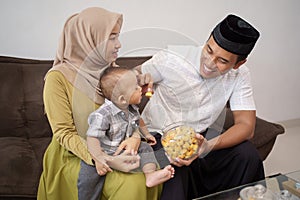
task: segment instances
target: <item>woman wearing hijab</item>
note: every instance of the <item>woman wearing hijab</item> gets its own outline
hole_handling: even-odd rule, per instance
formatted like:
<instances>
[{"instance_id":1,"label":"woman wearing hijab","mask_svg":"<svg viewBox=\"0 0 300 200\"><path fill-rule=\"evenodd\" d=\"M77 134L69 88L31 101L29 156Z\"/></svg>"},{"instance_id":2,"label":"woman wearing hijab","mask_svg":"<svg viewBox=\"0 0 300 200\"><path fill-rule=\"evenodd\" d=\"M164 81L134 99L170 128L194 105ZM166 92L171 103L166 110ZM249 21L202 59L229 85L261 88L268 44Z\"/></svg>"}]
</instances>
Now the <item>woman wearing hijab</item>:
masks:
<instances>
[{"instance_id":1,"label":"woman wearing hijab","mask_svg":"<svg viewBox=\"0 0 300 200\"><path fill-rule=\"evenodd\" d=\"M88 115L102 104L104 100L99 94L98 81L101 74L105 69L113 64L117 57L118 50L121 46L118 38L122 23L122 15L105 10L101 8L88 8L79 13L70 17L65 24L55 60L53 66L45 76L44 98L45 111L52 129L53 137L45 153L43 163L43 172L41 176L38 191L38 199L43 200L47 199L54 200L64 199L69 200L84 199L84 195L80 195L78 188L84 188L82 177L86 173L80 170L82 162L91 165L97 166L98 163L93 160L93 156L88 151L86 143L86 133L88 126L87 121ZM116 170L107 174L102 193L102 199L158 199L159 191L159 187L146 188L144 175L142 173L128 174L120 171L129 171L139 166L139 161L137 155L128 155L122 154L116 156L107 163ZM130 138L124 141L126 145L125 153L137 149L140 141L135 138ZM93 183L96 189L89 189L95 193L92 198L98 199L101 194L97 194L97 182Z\"/></svg>"}]
</instances>

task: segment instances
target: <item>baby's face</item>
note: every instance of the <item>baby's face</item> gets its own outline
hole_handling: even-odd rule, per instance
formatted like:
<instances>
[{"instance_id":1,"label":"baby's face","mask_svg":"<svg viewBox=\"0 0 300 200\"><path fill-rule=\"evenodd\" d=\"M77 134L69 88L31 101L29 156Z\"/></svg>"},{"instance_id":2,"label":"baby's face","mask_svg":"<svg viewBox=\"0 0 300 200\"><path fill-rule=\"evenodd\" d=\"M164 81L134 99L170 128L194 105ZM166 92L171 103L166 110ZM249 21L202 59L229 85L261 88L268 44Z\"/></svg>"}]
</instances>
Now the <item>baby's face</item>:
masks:
<instances>
[{"instance_id":1,"label":"baby's face","mask_svg":"<svg viewBox=\"0 0 300 200\"><path fill-rule=\"evenodd\" d=\"M138 83L135 73L131 71L130 71L127 73L121 78L120 83L122 88L123 94L129 104L138 104L141 102L142 96L142 90Z\"/></svg>"}]
</instances>

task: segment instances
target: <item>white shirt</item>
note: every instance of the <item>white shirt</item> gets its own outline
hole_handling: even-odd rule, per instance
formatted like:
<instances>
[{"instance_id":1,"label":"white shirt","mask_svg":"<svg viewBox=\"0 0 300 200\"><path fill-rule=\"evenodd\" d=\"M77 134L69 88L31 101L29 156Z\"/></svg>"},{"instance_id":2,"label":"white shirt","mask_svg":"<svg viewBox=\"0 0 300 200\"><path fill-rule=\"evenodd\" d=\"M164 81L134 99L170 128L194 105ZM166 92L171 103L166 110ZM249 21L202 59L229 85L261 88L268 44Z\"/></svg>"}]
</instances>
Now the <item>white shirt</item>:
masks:
<instances>
[{"instance_id":1,"label":"white shirt","mask_svg":"<svg viewBox=\"0 0 300 200\"><path fill-rule=\"evenodd\" d=\"M218 118L224 109L229 99L231 110L255 110L255 106L252 94L252 90L249 71L245 65L241 66L236 70L232 69L227 73L218 77L210 79L203 79L200 75L199 69L200 67L200 59L202 47L197 47L191 46L177 52L164 50L157 53L149 60L142 65L142 73L150 73L154 80L154 93L150 100L143 111L142 116L149 130L162 133L165 130L177 125L188 125L195 129L196 132L201 132L212 125ZM222 119L218 119L224 122L226 116L222 115Z\"/></svg>"}]
</instances>

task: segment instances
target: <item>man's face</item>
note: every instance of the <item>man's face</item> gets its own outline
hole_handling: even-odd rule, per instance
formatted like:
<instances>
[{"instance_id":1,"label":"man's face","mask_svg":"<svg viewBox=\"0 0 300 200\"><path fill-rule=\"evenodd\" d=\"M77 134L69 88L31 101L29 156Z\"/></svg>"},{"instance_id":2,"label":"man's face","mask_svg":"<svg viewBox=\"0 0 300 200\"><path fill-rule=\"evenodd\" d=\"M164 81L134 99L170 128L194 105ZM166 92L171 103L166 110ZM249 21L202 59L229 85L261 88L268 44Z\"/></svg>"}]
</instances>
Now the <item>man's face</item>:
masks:
<instances>
[{"instance_id":1,"label":"man's face","mask_svg":"<svg viewBox=\"0 0 300 200\"><path fill-rule=\"evenodd\" d=\"M240 65L244 63L244 61L237 62L238 55L232 53L227 51L219 46L215 41L212 36L211 36L203 48L202 51L200 62L200 73L203 78L212 78L217 77L226 73L232 68L237 69Z\"/></svg>"}]
</instances>

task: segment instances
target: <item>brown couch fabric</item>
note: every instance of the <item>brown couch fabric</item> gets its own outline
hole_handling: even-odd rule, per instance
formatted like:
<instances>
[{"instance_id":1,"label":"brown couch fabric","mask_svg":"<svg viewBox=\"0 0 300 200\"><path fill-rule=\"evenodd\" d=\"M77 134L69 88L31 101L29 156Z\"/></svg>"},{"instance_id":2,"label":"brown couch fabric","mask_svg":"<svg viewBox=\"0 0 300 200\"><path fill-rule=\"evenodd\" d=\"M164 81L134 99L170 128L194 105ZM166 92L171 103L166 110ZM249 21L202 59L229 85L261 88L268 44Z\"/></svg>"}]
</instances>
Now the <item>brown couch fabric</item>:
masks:
<instances>
[{"instance_id":1,"label":"brown couch fabric","mask_svg":"<svg viewBox=\"0 0 300 200\"><path fill-rule=\"evenodd\" d=\"M255 145L258 150L259 153L262 160L265 160L272 149L276 139L277 135L282 134L283 134L285 130L284 129L282 125L264 120L258 117L256 117L256 123L254 136L250 141ZM233 120L233 115L229 108L226 111L226 119L224 123L224 128L222 129L226 130L233 125L234 121Z\"/></svg>"},{"instance_id":2,"label":"brown couch fabric","mask_svg":"<svg viewBox=\"0 0 300 200\"><path fill-rule=\"evenodd\" d=\"M0 147L0 155L1 159L0 168L0 195L11 195L32 197L36 196L37 188L42 168L42 158L45 150L51 139L52 133L49 125L43 110L42 92L43 88L43 78L48 69L51 67L53 61L43 61L23 59L19 59L7 57L0 57Z\"/></svg>"},{"instance_id":3,"label":"brown couch fabric","mask_svg":"<svg viewBox=\"0 0 300 200\"><path fill-rule=\"evenodd\" d=\"M52 135L51 130L44 112L42 96L43 87L44 83L43 79L47 71L52 65L53 61L50 60L46 61L0 56L0 153L1 160L0 167L0 197L36 197L37 189L42 168L42 158L45 150L51 139ZM262 158L265 159L270 152L275 141L277 135L283 133L284 129L281 125L273 123L257 118L255 137L251 140L257 148ZM118 58L117 64L131 68L140 64L151 57L130 57L128 58ZM228 128L233 122L231 110L227 110L226 122L224 128ZM148 99L144 99L140 106L141 112Z\"/></svg>"}]
</instances>

